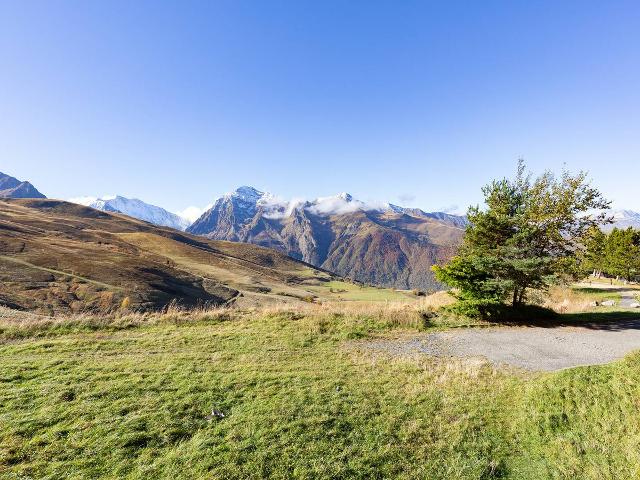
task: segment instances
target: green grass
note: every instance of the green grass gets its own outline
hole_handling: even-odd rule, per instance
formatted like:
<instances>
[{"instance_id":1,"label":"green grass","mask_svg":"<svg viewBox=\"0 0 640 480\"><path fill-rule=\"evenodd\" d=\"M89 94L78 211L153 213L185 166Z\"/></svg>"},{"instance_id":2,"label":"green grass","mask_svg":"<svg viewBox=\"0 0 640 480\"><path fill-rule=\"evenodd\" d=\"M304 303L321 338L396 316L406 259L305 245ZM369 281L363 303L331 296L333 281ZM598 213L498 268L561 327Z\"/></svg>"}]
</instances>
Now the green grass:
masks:
<instances>
[{"instance_id":1,"label":"green grass","mask_svg":"<svg viewBox=\"0 0 640 480\"><path fill-rule=\"evenodd\" d=\"M600 302L602 301L611 300L619 301L621 297L621 294L615 290L608 290L600 288L583 287L579 287L573 286L571 290L581 296L587 299Z\"/></svg>"},{"instance_id":2,"label":"green grass","mask_svg":"<svg viewBox=\"0 0 640 480\"><path fill-rule=\"evenodd\" d=\"M640 354L607 366L578 368L550 374L532 374L496 369L484 364L422 358L391 359L360 350L360 338L400 334L384 320L362 316L303 317L284 313L277 315L181 324L161 323L128 329L73 333L43 339L7 340L0 347L0 478L173 478L299 478L303 479L378 478L634 478L640 474ZM209 421L205 417L213 408L225 412L226 418Z\"/></svg>"},{"instance_id":3,"label":"green grass","mask_svg":"<svg viewBox=\"0 0 640 480\"><path fill-rule=\"evenodd\" d=\"M626 289L640 289L640 285L634 283L630 283L623 280L618 280L611 278L604 278L606 277L599 278L589 277L583 281L591 283L589 284L610 286L612 285L625 288Z\"/></svg>"},{"instance_id":4,"label":"green grass","mask_svg":"<svg viewBox=\"0 0 640 480\"><path fill-rule=\"evenodd\" d=\"M374 302L385 301L403 301L414 300L418 297L407 291L400 291L388 288L381 288L370 286L359 285L342 281L331 281L326 283L319 287L315 287L312 289L318 292L322 292L323 296L327 296L331 299L337 300L354 301Z\"/></svg>"}]
</instances>

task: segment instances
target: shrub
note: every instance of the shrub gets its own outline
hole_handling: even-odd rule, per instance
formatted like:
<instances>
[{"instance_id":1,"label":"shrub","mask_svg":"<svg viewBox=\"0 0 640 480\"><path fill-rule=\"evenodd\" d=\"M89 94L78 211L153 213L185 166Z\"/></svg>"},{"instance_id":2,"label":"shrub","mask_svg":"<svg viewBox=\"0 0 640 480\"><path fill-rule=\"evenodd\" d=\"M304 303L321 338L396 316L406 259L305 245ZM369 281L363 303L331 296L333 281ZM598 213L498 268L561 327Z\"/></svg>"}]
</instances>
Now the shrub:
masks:
<instances>
[{"instance_id":1,"label":"shrub","mask_svg":"<svg viewBox=\"0 0 640 480\"><path fill-rule=\"evenodd\" d=\"M121 310L126 310L130 308L131 302L130 298L127 295L122 301L120 307Z\"/></svg>"}]
</instances>

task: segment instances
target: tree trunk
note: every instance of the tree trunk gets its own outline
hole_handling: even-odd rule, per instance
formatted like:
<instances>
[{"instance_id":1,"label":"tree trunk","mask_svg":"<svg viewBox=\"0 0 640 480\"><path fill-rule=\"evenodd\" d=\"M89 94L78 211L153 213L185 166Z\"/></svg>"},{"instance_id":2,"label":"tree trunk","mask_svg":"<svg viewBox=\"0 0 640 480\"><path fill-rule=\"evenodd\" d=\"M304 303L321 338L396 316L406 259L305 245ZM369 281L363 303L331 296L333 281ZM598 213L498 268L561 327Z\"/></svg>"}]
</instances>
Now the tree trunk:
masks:
<instances>
[{"instance_id":1,"label":"tree trunk","mask_svg":"<svg viewBox=\"0 0 640 480\"><path fill-rule=\"evenodd\" d=\"M524 300L525 291L525 287L523 287L520 291L518 299L518 304L521 305L523 304Z\"/></svg>"},{"instance_id":2,"label":"tree trunk","mask_svg":"<svg viewBox=\"0 0 640 480\"><path fill-rule=\"evenodd\" d=\"M512 307L515 308L517 307L518 301L518 288L516 287L515 286L513 294Z\"/></svg>"}]
</instances>

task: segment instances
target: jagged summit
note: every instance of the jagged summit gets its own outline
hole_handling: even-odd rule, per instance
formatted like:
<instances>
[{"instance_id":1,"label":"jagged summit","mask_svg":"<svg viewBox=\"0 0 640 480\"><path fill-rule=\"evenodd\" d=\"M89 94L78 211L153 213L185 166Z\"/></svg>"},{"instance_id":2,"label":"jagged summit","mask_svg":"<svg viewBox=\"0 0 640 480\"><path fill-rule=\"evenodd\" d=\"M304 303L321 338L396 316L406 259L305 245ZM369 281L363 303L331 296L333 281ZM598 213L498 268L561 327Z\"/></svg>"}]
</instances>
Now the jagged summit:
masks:
<instances>
[{"instance_id":1,"label":"jagged summit","mask_svg":"<svg viewBox=\"0 0 640 480\"><path fill-rule=\"evenodd\" d=\"M251 201L256 202L261 198L266 195L265 193L260 191L253 187L249 186L241 186L232 192L228 193L223 197L232 197L239 198L246 201L251 202Z\"/></svg>"},{"instance_id":2,"label":"jagged summit","mask_svg":"<svg viewBox=\"0 0 640 480\"><path fill-rule=\"evenodd\" d=\"M430 214L417 209L410 209L382 203L374 204L361 201L346 192L310 200L286 200L246 185L216 200L213 206L188 228L187 232L217 239L252 243L276 249L311 264L363 282L402 288L437 288L430 267L436 262L447 258L461 237L466 223L465 218L444 214Z\"/></svg>"}]
</instances>

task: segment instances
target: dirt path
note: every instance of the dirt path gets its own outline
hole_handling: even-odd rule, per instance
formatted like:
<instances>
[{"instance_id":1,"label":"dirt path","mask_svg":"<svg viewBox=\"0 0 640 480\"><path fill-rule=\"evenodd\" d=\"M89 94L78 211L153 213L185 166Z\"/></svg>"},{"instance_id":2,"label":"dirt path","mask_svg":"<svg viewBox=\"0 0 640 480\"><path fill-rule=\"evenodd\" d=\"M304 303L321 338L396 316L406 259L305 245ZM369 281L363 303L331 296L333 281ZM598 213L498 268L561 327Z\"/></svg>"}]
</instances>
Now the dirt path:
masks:
<instances>
[{"instance_id":1,"label":"dirt path","mask_svg":"<svg viewBox=\"0 0 640 480\"><path fill-rule=\"evenodd\" d=\"M441 357L484 358L497 365L506 364L534 371L550 371L584 365L604 364L623 357L632 351L640 349L640 308L636 319L602 323L593 322L578 326L534 327L500 327L459 329L438 333L415 335L393 340L378 340L367 343L365 348L397 356L424 354ZM615 289L620 295L620 300L616 302L619 307L628 308L637 301L638 290L622 288L613 286L584 284L579 286L606 290Z\"/></svg>"},{"instance_id":2,"label":"dirt path","mask_svg":"<svg viewBox=\"0 0 640 480\"><path fill-rule=\"evenodd\" d=\"M73 278L97 285L101 287L113 290L124 290L120 287L89 279L88 278L58 270L38 266L26 261L19 258L4 255L0 255L0 260L2 260L20 264L30 268L68 277Z\"/></svg>"},{"instance_id":3,"label":"dirt path","mask_svg":"<svg viewBox=\"0 0 640 480\"><path fill-rule=\"evenodd\" d=\"M553 328L531 327L474 328L428 334L393 340L379 340L367 343L367 348L397 356L401 356L419 353L442 357L483 357L497 365L506 364L534 371L549 371L584 365L603 364L621 358L631 351L640 349L640 319L600 325L591 325L583 327L559 327Z\"/></svg>"}]
</instances>

